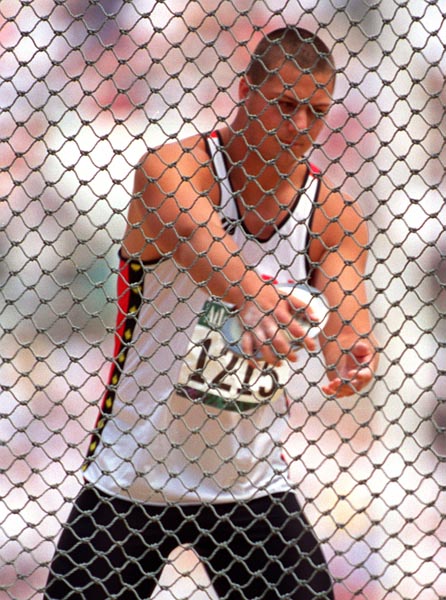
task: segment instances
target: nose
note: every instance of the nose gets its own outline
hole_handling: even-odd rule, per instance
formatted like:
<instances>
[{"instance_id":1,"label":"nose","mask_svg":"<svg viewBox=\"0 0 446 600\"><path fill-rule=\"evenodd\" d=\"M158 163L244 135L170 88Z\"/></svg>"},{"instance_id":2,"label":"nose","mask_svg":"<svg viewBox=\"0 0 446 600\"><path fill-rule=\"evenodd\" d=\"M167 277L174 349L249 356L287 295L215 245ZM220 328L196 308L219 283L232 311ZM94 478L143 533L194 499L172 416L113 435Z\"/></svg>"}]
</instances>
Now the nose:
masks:
<instances>
[{"instance_id":1,"label":"nose","mask_svg":"<svg viewBox=\"0 0 446 600\"><path fill-rule=\"evenodd\" d=\"M294 114L290 120L290 124L295 130L300 132L304 132L309 129L311 125L312 117L311 112L305 107L300 107Z\"/></svg>"}]
</instances>

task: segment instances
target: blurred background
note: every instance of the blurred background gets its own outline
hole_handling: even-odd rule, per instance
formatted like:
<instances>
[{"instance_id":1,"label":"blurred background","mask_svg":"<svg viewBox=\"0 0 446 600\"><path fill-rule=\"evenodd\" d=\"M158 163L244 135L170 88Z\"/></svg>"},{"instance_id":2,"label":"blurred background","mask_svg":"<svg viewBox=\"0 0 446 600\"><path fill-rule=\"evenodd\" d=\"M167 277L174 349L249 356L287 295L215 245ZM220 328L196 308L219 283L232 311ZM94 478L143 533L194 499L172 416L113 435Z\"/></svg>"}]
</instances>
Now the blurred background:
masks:
<instances>
[{"instance_id":1,"label":"blurred background","mask_svg":"<svg viewBox=\"0 0 446 600\"><path fill-rule=\"evenodd\" d=\"M324 373L318 359L309 360L307 401L294 404L286 446L297 495L323 543L335 584L336 600L438 600L446 591L446 471L445 302L446 264L445 207L445 2L410 0L164 0L65 0L1 0L0 13L0 600L40 598L59 531L81 482L81 467L108 372L107 359L112 353L117 252L125 225L134 167L147 147L201 130L210 130L232 116L237 99L237 80L262 32L290 23L313 29L333 48L339 72L334 103L325 132L310 157L334 183L359 199L369 221L371 254L368 271L371 305L382 350L380 376L367 394L340 402L325 399L318 389ZM189 549L179 549L164 573L157 598L215 598L201 566Z\"/></svg>"}]
</instances>

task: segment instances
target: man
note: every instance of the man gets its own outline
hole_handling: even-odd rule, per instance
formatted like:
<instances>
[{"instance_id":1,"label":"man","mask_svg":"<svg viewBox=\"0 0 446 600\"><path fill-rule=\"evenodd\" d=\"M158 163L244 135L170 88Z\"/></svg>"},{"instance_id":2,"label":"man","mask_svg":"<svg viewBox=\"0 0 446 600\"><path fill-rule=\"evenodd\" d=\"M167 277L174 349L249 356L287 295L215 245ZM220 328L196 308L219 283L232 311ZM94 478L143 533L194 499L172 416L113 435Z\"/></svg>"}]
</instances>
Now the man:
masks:
<instances>
[{"instance_id":1,"label":"man","mask_svg":"<svg viewBox=\"0 0 446 600\"><path fill-rule=\"evenodd\" d=\"M299 385L301 345L316 352L315 341L305 333L299 315L314 321L318 318L310 303L289 295L287 286L307 282L322 292L332 310L319 340L329 375L323 393L340 398L362 390L371 381L377 362L364 285L367 242L367 230L357 204L331 188L304 157L321 131L332 100L335 72L330 52L320 39L304 29L289 27L272 32L259 43L239 87L240 102L233 123L209 135L196 135L148 152L137 169L118 281L119 308L115 359L85 471L86 486L79 496L64 531L52 567L46 598L131 599L150 597L169 553L179 544L191 544L205 565L218 596L231 599L272 598L300 599L332 598L330 577L318 543L292 493L280 447L288 415L287 387ZM229 343L219 327L226 323L239 324L239 337Z\"/></svg>"}]
</instances>

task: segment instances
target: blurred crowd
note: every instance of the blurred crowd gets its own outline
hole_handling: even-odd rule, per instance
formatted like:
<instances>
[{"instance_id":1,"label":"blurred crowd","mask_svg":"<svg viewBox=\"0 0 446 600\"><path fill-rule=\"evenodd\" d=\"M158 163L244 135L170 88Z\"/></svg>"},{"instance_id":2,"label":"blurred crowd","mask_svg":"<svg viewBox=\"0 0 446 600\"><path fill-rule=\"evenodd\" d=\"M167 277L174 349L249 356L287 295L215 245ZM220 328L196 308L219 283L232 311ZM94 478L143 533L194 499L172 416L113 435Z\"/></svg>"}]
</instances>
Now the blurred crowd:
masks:
<instances>
[{"instance_id":1,"label":"blurred crowd","mask_svg":"<svg viewBox=\"0 0 446 600\"><path fill-rule=\"evenodd\" d=\"M444 290L446 281L444 183L445 145L445 13L441 3L338 1L292 0L96 1L4 0L0 5L0 317L1 339L0 362L0 598L39 598L56 537L80 481L80 467L100 400L112 343L117 248L124 228L134 166L146 148L171 138L214 127L230 117L237 100L236 80L261 32L290 21L316 30L334 50L339 71L335 102L325 134L310 157L334 182L359 198L370 223L370 296L383 352L381 377L369 394L340 405L321 396L317 387L321 369L315 360L310 372L307 403L295 405L287 446L297 493L325 547L336 583L337 600L415 597L419 600L438 600L446 586L446 530L444 525L446 433ZM190 554L180 553L175 569L192 571L192 580L205 577ZM174 568L170 575L178 599L187 587ZM186 589L189 598L209 597L202 592Z\"/></svg>"}]
</instances>

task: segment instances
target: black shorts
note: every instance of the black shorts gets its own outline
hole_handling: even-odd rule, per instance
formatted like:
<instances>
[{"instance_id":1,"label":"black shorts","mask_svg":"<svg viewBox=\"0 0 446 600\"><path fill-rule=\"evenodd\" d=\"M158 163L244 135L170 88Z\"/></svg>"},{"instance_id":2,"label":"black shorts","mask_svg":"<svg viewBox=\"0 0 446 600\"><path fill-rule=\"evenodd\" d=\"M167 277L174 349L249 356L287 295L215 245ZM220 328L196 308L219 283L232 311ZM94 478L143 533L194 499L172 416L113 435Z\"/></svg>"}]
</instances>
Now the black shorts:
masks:
<instances>
[{"instance_id":1,"label":"black shorts","mask_svg":"<svg viewBox=\"0 0 446 600\"><path fill-rule=\"evenodd\" d=\"M182 505L162 506L144 505L110 497L95 489L86 487L80 494L65 525L50 571L44 600L141 600L149 598L154 590L168 555L179 545L190 545L202 561L217 594L227 600L257 599L272 600L329 600L333 598L331 581L321 549L302 513L294 494L288 493L264 497L245 503L202 505Z\"/></svg>"}]
</instances>

